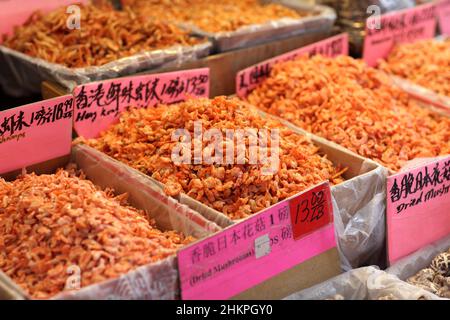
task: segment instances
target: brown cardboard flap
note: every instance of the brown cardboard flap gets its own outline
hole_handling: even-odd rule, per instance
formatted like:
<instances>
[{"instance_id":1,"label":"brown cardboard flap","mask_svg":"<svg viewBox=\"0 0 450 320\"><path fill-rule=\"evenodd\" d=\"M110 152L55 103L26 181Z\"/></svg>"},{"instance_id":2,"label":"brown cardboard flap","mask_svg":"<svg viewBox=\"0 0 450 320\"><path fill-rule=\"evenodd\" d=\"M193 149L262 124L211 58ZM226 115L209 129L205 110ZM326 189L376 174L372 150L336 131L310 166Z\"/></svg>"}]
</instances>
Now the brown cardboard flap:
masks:
<instances>
[{"instance_id":1,"label":"brown cardboard flap","mask_svg":"<svg viewBox=\"0 0 450 320\"><path fill-rule=\"evenodd\" d=\"M281 299L293 293L322 282L340 274L339 254L337 249L333 248L319 255L273 277L256 286L241 293L233 298L235 300L268 300Z\"/></svg>"}]
</instances>

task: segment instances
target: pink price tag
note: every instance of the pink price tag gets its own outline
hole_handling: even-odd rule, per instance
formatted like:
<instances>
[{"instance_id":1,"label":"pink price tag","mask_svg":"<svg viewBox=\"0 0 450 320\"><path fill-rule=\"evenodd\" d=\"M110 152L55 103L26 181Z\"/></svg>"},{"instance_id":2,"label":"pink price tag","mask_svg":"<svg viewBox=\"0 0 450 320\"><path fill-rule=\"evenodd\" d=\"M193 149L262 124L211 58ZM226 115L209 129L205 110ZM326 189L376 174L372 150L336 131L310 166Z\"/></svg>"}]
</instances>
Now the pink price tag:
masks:
<instances>
[{"instance_id":1,"label":"pink price tag","mask_svg":"<svg viewBox=\"0 0 450 320\"><path fill-rule=\"evenodd\" d=\"M387 234L389 263L392 263L432 242L450 234L450 155L440 160L436 160L412 169L406 170L387 178Z\"/></svg>"},{"instance_id":2,"label":"pink price tag","mask_svg":"<svg viewBox=\"0 0 450 320\"><path fill-rule=\"evenodd\" d=\"M379 59L383 59L387 57L390 52L396 44L409 43L419 40L432 38L435 36L436 22L435 12L436 8L434 4L430 3L409 9L389 13L379 16L370 17L367 21L366 28L366 34L364 42L363 59L368 65L373 67L377 65Z\"/></svg>"},{"instance_id":3,"label":"pink price tag","mask_svg":"<svg viewBox=\"0 0 450 320\"><path fill-rule=\"evenodd\" d=\"M307 54L309 55L320 54L331 57L334 57L340 55L348 55L349 51L348 36L346 32L298 49L289 52L267 60L242 70L236 75L236 93L239 97L244 98L260 83L269 76L273 65L276 63L294 59L299 56Z\"/></svg>"},{"instance_id":4,"label":"pink price tag","mask_svg":"<svg viewBox=\"0 0 450 320\"><path fill-rule=\"evenodd\" d=\"M322 228L315 231L298 240L294 240L293 235L290 214L289 201L286 200L270 208L228 228L217 234L194 244L178 252L178 258L181 286L182 300L213 300L228 299L280 273L331 249L336 247L334 225L331 223Z\"/></svg>"},{"instance_id":5,"label":"pink price tag","mask_svg":"<svg viewBox=\"0 0 450 320\"><path fill-rule=\"evenodd\" d=\"M72 4L87 3L89 0L28 0L20 3L16 0L0 0L0 44L2 41L2 34L11 34L15 26L19 26L26 22L26 20L30 17L32 13L38 10L45 13L63 6L68 6ZM68 18L70 14L68 13Z\"/></svg>"},{"instance_id":6,"label":"pink price tag","mask_svg":"<svg viewBox=\"0 0 450 320\"><path fill-rule=\"evenodd\" d=\"M450 36L450 0L443 0L438 3L437 7L437 11L440 28L441 33L444 35Z\"/></svg>"},{"instance_id":7,"label":"pink price tag","mask_svg":"<svg viewBox=\"0 0 450 320\"><path fill-rule=\"evenodd\" d=\"M71 149L72 131L73 97L70 95L60 97L11 109L0 112L0 173L4 173L23 168L29 165L45 161L69 154Z\"/></svg>"},{"instance_id":8,"label":"pink price tag","mask_svg":"<svg viewBox=\"0 0 450 320\"><path fill-rule=\"evenodd\" d=\"M184 71L129 77L92 83L79 86L74 90L75 105L74 124L74 128L79 135L86 138L95 138L112 124L118 121L120 117L120 113L130 107L150 107L162 103L174 103L186 100L189 97L209 97L209 68L202 68Z\"/></svg>"}]
</instances>

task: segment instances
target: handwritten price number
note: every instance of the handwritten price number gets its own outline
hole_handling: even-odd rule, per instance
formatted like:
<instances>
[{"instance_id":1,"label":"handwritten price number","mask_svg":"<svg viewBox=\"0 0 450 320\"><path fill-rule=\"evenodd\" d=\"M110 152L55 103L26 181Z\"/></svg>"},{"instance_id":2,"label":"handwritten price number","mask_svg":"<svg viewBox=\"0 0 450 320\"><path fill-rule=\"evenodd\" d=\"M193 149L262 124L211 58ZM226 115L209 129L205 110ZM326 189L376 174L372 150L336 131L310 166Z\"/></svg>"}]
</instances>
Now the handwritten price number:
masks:
<instances>
[{"instance_id":1,"label":"handwritten price number","mask_svg":"<svg viewBox=\"0 0 450 320\"><path fill-rule=\"evenodd\" d=\"M299 204L297 204L297 211L295 220L295 224L298 224L298 220L300 213L303 218L299 221L303 223L305 222L310 223L319 220L324 216L324 205L325 201L323 189L322 191L312 193L311 206L309 206L310 202L309 199L305 199ZM311 211L312 214L310 218Z\"/></svg>"},{"instance_id":2,"label":"handwritten price number","mask_svg":"<svg viewBox=\"0 0 450 320\"><path fill-rule=\"evenodd\" d=\"M289 208L293 233L293 237L297 240L327 225L332 220L331 193L330 194L329 184L323 184L289 201Z\"/></svg>"}]
</instances>

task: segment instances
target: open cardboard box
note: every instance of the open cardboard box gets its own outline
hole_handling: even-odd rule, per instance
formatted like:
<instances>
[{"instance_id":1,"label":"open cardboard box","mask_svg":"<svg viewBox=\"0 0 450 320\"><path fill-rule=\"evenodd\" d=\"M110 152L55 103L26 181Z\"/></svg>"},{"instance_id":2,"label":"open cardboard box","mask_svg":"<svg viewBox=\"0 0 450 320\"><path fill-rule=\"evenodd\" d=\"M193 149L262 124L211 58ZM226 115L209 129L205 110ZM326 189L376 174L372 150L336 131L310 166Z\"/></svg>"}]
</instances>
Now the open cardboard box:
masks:
<instances>
[{"instance_id":1,"label":"open cardboard box","mask_svg":"<svg viewBox=\"0 0 450 320\"><path fill-rule=\"evenodd\" d=\"M34 171L39 174L49 174L71 162L76 164L78 168L83 170L87 178L102 188L113 188L116 193L129 193L129 202L133 207L145 210L156 222L159 229L166 230L175 230L199 239L221 230L217 225L205 219L197 213L173 199L166 196L156 187L125 166L117 162L105 157L101 154L83 146L74 146L71 156L62 157L27 167L28 172ZM160 261L139 267L118 278L84 287L77 291L70 291L62 292L51 299L174 299L179 298L179 285L177 259L174 255ZM0 299L30 299L32 298L0 270ZM18 170L1 176L8 180L14 179L22 170Z\"/></svg>"},{"instance_id":2,"label":"open cardboard box","mask_svg":"<svg viewBox=\"0 0 450 320\"><path fill-rule=\"evenodd\" d=\"M233 297L233 299L280 299L291 293L298 291L324 281L338 274L341 272L339 254L337 247L333 247L305 261L299 263L293 267L263 281L257 285L241 292ZM135 169L131 168L108 156L88 146L80 145L85 154L90 159L83 159L93 163L103 158L102 162L110 163L114 163L119 167L126 167L127 171L132 172L133 177L139 177L138 179L142 184L142 188L147 188L146 184L153 187L158 186L158 193L163 193L163 185L152 178ZM198 208L202 209L203 211L221 215L221 218L224 218L223 214L209 208L202 204L198 204ZM182 196L177 199L181 202L180 206L191 204L188 200L188 196ZM253 216L234 223L244 222L248 219L254 216ZM120 186L113 186L121 191ZM289 254L288 249L284 253ZM216 225L213 221L211 225ZM263 268L266 266L259 264ZM108 178L102 178L107 181ZM98 175L104 174L99 172ZM208 240L208 238L202 240Z\"/></svg>"},{"instance_id":3,"label":"open cardboard box","mask_svg":"<svg viewBox=\"0 0 450 320\"><path fill-rule=\"evenodd\" d=\"M337 145L319 137L310 134L285 122L281 122L296 132L308 136L334 164L349 168L344 175L346 181L331 188L335 203L334 217L339 249L341 254L341 264L343 269L349 269L363 265L372 264L385 265L385 196L386 170L371 160L365 159ZM183 193L175 198L181 203L187 205L211 221L224 228L240 222L232 220L222 213L205 205ZM135 170L137 174L148 179L149 183L159 186L162 191L164 186L158 181ZM270 117L267 115L262 113L263 116Z\"/></svg>"}]
</instances>

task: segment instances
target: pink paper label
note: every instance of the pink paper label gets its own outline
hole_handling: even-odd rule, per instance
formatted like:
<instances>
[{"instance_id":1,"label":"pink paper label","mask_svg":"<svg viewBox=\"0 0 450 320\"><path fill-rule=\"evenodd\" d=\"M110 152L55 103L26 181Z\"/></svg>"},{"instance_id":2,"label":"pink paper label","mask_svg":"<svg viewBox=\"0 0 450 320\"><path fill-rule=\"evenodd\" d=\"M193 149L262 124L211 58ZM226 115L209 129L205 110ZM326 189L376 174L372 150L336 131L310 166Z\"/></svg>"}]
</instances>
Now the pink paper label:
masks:
<instances>
[{"instance_id":1,"label":"pink paper label","mask_svg":"<svg viewBox=\"0 0 450 320\"><path fill-rule=\"evenodd\" d=\"M73 97L70 95L60 97L11 109L0 112L0 173L4 173L23 168L29 165L41 162L69 154L71 149L72 131Z\"/></svg>"},{"instance_id":2,"label":"pink paper label","mask_svg":"<svg viewBox=\"0 0 450 320\"><path fill-rule=\"evenodd\" d=\"M2 41L2 34L11 34L15 26L19 26L26 22L26 20L30 17L32 13L38 10L45 13L63 6L80 3L87 3L87 0L29 0L25 1L9 0L0 0L0 44Z\"/></svg>"},{"instance_id":3,"label":"pink paper label","mask_svg":"<svg viewBox=\"0 0 450 320\"><path fill-rule=\"evenodd\" d=\"M150 107L162 103L174 103L186 100L189 97L209 97L209 68L203 68L184 71L129 77L92 83L79 86L74 90L75 103L74 128L79 135L88 138L95 138L112 124L118 121L120 117L120 113L130 107Z\"/></svg>"},{"instance_id":4,"label":"pink paper label","mask_svg":"<svg viewBox=\"0 0 450 320\"><path fill-rule=\"evenodd\" d=\"M419 40L432 38L435 36L436 22L435 12L436 8L434 4L430 3L413 8L389 13L380 16L367 19L366 32L364 43L363 58L368 65L373 67L377 65L379 59L386 58L396 44L409 43Z\"/></svg>"},{"instance_id":5,"label":"pink paper label","mask_svg":"<svg viewBox=\"0 0 450 320\"><path fill-rule=\"evenodd\" d=\"M444 35L450 36L450 0L443 0L438 3L437 11L441 33Z\"/></svg>"},{"instance_id":6,"label":"pink paper label","mask_svg":"<svg viewBox=\"0 0 450 320\"><path fill-rule=\"evenodd\" d=\"M270 208L226 229L221 232L179 251L178 258L181 286L182 300L196 300L207 299L211 300L228 299L278 274L333 248L336 247L334 228L332 223L307 235L296 241L293 236L289 205L290 201L286 200Z\"/></svg>"},{"instance_id":7,"label":"pink paper label","mask_svg":"<svg viewBox=\"0 0 450 320\"><path fill-rule=\"evenodd\" d=\"M436 160L412 169L407 170L387 178L387 233L389 262L392 263L432 242L450 234L450 155L440 160Z\"/></svg>"},{"instance_id":8,"label":"pink paper label","mask_svg":"<svg viewBox=\"0 0 450 320\"><path fill-rule=\"evenodd\" d=\"M260 83L269 76L273 65L276 63L294 59L299 56L307 54L309 55L320 54L331 57L334 57L340 55L348 55L349 50L348 39L348 34L344 33L289 52L267 60L242 70L237 74L236 81L236 93L239 97L243 98L250 92Z\"/></svg>"}]
</instances>

